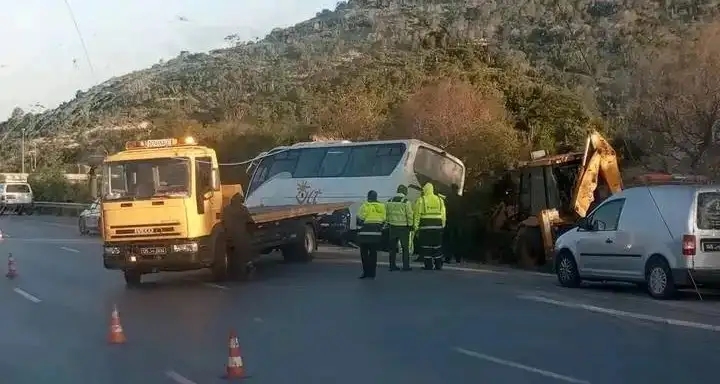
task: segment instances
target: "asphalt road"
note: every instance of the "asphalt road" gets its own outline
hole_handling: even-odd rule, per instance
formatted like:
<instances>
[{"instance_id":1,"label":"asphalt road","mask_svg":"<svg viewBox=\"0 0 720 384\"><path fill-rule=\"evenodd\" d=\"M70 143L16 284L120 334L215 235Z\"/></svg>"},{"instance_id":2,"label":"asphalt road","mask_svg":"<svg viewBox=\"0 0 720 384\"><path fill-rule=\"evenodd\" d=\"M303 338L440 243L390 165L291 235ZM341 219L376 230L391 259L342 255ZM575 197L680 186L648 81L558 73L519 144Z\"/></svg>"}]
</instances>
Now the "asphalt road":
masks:
<instances>
[{"instance_id":1,"label":"asphalt road","mask_svg":"<svg viewBox=\"0 0 720 384\"><path fill-rule=\"evenodd\" d=\"M614 285L571 290L558 287L553 277L503 269L478 270L471 266L437 272L415 270L409 273L388 272L382 267L375 281L358 280L359 266L352 253L325 249L314 263L303 265L282 264L272 257L262 264L252 282L212 285L207 272L151 275L141 289L126 290L120 273L103 270L98 237L80 236L71 218L4 216L0 220L4 238L0 244L0 258L12 252L17 261L19 277L0 280L0 362L1 382L10 384L37 383L221 383L227 356L229 330L237 331L249 382L278 384L431 383L445 384L586 383L704 383L717 381L716 365L720 362L720 298L707 292L701 301L691 293L676 301L656 302L633 287ZM128 342L122 346L106 344L112 305L117 305Z\"/></svg>"}]
</instances>

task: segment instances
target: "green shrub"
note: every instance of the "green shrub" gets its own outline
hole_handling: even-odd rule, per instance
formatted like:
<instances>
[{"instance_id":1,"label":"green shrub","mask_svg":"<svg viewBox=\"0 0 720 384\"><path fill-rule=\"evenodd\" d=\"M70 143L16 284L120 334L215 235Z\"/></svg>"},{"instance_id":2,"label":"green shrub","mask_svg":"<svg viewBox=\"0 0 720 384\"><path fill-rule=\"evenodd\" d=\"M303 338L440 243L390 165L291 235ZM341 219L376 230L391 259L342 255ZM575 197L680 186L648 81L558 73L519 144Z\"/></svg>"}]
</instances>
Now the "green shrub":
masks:
<instances>
[{"instance_id":1,"label":"green shrub","mask_svg":"<svg viewBox=\"0 0 720 384\"><path fill-rule=\"evenodd\" d=\"M46 168L32 174L28 178L28 182L31 186L33 190L35 201L76 202L81 203L91 201L90 191L86 183L71 183L60 170L50 168Z\"/></svg>"}]
</instances>

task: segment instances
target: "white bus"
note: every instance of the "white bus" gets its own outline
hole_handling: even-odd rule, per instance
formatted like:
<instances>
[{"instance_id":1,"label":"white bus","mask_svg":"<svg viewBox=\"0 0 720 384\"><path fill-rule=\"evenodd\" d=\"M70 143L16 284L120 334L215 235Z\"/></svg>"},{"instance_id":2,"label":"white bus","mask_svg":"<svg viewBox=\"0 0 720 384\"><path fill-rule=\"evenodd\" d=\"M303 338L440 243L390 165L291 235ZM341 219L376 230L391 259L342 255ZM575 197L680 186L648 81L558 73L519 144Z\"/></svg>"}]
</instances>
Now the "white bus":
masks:
<instances>
[{"instance_id":1,"label":"white bus","mask_svg":"<svg viewBox=\"0 0 720 384\"><path fill-rule=\"evenodd\" d=\"M465 179L465 166L459 159L438 148L417 139L364 142L353 142L347 141L298 143L291 146L275 148L259 156L248 168L251 175L245 204L250 207L349 201L358 202L347 209L321 218L319 238L341 244L352 239L356 226L355 216L358 208L365 199L369 190L375 190L378 194L379 201L386 201L395 195L399 184L408 186L410 200L414 201L420 194L422 186L427 182L432 182L437 193L449 196L455 183L462 192Z\"/></svg>"}]
</instances>

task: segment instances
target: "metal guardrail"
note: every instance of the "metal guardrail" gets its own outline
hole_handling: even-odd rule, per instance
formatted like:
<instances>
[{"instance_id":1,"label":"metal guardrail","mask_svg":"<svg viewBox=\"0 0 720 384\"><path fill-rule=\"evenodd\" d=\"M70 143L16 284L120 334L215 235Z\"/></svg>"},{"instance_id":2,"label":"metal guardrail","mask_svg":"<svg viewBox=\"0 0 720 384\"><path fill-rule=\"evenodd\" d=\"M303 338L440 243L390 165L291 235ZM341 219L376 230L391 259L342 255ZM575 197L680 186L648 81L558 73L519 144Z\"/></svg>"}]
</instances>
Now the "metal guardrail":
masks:
<instances>
[{"instance_id":1,"label":"metal guardrail","mask_svg":"<svg viewBox=\"0 0 720 384\"><path fill-rule=\"evenodd\" d=\"M78 216L81 212L89 207L90 203L45 202L41 201L36 201L34 204L33 214L37 214L63 216Z\"/></svg>"}]
</instances>

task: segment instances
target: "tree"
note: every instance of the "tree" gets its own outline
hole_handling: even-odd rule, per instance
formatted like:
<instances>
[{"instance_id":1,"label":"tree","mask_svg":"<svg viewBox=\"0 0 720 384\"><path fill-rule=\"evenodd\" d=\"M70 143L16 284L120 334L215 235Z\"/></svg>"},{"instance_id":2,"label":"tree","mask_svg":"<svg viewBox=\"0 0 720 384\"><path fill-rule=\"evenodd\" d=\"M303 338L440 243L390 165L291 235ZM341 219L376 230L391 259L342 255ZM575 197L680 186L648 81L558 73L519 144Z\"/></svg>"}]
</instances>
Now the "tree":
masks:
<instances>
[{"instance_id":1,"label":"tree","mask_svg":"<svg viewBox=\"0 0 720 384\"><path fill-rule=\"evenodd\" d=\"M631 83L631 99L626 116L628 136L650 154L651 167L670 171L687 172L718 173L716 158L720 153L718 142L714 137L713 126L720 118L720 23L713 23L701 29L694 39L679 40L637 63Z\"/></svg>"},{"instance_id":2,"label":"tree","mask_svg":"<svg viewBox=\"0 0 720 384\"><path fill-rule=\"evenodd\" d=\"M420 139L446 150L463 159L468 169L468 174L471 178L492 170L506 167L516 159L519 145L517 135L508 121L500 93L492 88L481 90L465 82L452 80L442 80L422 88L408 99L398 110L393 124L386 128L386 135L392 137Z\"/></svg>"}]
</instances>

